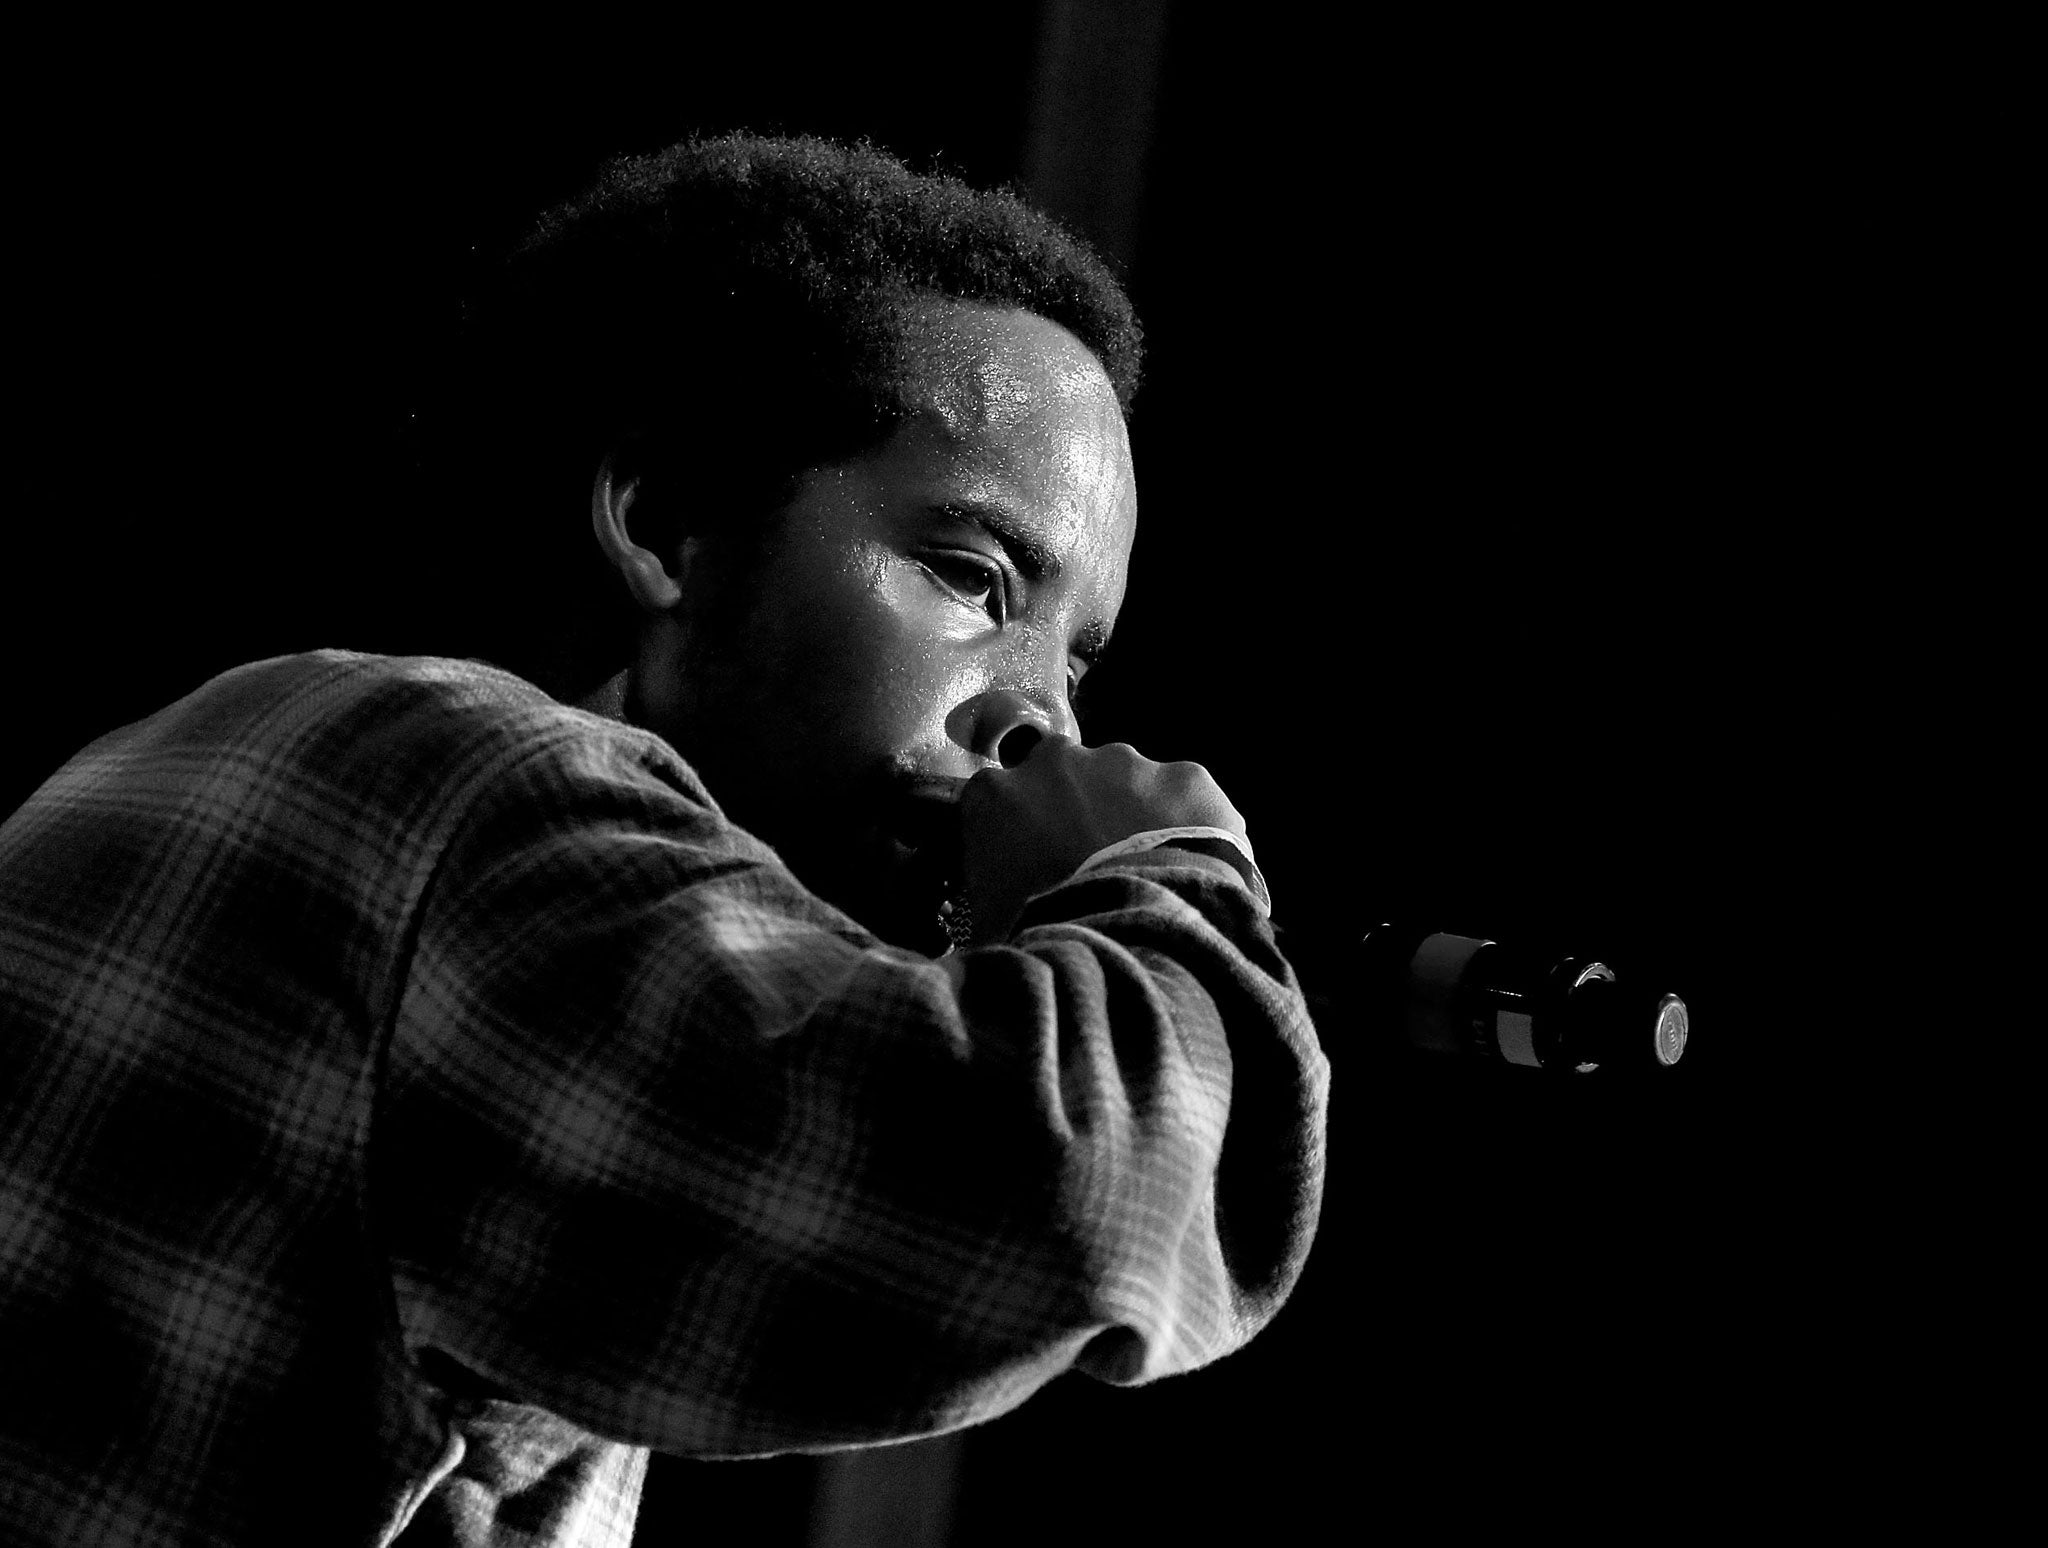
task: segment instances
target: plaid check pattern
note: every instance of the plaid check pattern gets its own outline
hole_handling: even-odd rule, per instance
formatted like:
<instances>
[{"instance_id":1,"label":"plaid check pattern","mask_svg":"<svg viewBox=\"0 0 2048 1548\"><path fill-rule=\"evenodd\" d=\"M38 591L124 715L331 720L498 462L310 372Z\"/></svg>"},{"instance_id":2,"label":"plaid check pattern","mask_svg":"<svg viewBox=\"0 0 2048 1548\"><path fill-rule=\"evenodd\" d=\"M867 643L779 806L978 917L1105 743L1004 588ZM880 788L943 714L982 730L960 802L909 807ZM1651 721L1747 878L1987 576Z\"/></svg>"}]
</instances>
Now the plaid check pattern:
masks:
<instances>
[{"instance_id":1,"label":"plaid check pattern","mask_svg":"<svg viewBox=\"0 0 2048 1548\"><path fill-rule=\"evenodd\" d=\"M629 1543L647 1448L730 1457L916 1437L994 1417L1069 1367L1124 1384L1196 1367L1238 1347L1272 1316L1301 1269L1319 1207L1327 1068L1257 892L1224 860L1171 847L1115 857L1037 899L1010 944L932 960L883 946L801 888L768 848L726 821L689 768L657 737L569 708L486 666L325 652L244 666L80 753L0 830L0 1539L27 1544Z\"/></svg>"}]
</instances>

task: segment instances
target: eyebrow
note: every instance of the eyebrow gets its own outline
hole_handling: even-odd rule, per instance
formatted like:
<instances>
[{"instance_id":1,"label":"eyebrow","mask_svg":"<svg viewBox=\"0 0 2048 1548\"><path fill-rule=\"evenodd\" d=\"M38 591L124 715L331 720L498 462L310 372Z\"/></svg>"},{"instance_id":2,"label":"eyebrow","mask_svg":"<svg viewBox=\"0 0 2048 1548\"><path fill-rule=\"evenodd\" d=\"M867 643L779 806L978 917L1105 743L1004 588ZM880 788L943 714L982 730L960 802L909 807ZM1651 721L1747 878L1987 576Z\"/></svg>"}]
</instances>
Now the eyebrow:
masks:
<instances>
[{"instance_id":1,"label":"eyebrow","mask_svg":"<svg viewBox=\"0 0 2048 1548\"><path fill-rule=\"evenodd\" d=\"M937 507L940 514L962 522L980 527L999 543L1027 580L1034 583L1057 578L1064 568L1057 554L1036 535L1028 530L1006 508L978 501L948 501Z\"/></svg>"},{"instance_id":2,"label":"eyebrow","mask_svg":"<svg viewBox=\"0 0 2048 1548\"><path fill-rule=\"evenodd\" d=\"M980 501L946 501L935 508L939 514L954 520L979 527L1001 546L1028 583L1036 584L1057 579L1063 572L1063 564L1055 551L1003 506ZM1098 619L1083 627L1072 647L1072 654L1091 667L1099 661L1110 641L1111 627Z\"/></svg>"}]
</instances>

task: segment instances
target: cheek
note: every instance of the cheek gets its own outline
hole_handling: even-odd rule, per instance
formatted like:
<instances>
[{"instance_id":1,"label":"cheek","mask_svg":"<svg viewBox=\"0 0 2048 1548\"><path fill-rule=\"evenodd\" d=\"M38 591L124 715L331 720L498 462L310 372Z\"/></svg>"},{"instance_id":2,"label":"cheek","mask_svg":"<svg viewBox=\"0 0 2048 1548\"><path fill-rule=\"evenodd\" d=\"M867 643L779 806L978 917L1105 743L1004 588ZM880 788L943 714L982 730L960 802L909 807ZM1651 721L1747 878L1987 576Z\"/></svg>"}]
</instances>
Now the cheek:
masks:
<instances>
[{"instance_id":1,"label":"cheek","mask_svg":"<svg viewBox=\"0 0 2048 1548\"><path fill-rule=\"evenodd\" d=\"M859 583L810 597L796 612L790 650L781 653L795 696L809 703L815 722L849 747L871 752L909 751L943 742L947 712L986 686L989 669L971 648L971 616L942 597L914 565L885 563L863 568Z\"/></svg>"}]
</instances>

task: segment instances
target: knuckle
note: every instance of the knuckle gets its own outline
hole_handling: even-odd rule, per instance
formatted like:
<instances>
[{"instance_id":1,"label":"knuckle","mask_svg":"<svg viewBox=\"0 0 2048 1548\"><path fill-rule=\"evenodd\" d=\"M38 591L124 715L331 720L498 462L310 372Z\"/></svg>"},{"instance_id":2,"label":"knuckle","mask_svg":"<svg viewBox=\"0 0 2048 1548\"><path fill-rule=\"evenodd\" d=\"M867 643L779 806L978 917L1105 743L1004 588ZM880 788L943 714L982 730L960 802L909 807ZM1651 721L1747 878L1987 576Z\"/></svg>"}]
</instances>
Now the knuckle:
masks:
<instances>
[{"instance_id":1,"label":"knuckle","mask_svg":"<svg viewBox=\"0 0 2048 1548\"><path fill-rule=\"evenodd\" d=\"M969 778L960 792L959 803L963 813L983 807L1000 799L1004 780L1008 771L994 768L980 770Z\"/></svg>"},{"instance_id":2,"label":"knuckle","mask_svg":"<svg viewBox=\"0 0 2048 1548\"><path fill-rule=\"evenodd\" d=\"M1043 739L1035 750L1036 755L1054 759L1068 759L1084 754L1087 750L1074 738L1051 733Z\"/></svg>"}]
</instances>

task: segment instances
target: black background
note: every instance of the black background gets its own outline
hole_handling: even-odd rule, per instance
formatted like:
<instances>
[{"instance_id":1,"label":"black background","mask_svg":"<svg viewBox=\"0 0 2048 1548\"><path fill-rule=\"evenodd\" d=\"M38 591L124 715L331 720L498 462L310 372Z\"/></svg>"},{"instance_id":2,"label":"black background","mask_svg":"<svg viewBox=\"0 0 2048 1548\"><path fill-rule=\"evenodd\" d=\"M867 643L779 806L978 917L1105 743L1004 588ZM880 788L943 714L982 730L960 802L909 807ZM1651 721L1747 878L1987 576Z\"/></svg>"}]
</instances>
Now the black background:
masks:
<instances>
[{"instance_id":1,"label":"black background","mask_svg":"<svg viewBox=\"0 0 2048 1548\"><path fill-rule=\"evenodd\" d=\"M1845 1247L1838 1169L1808 1077L1823 1055L1844 819L1826 757L1846 728L1837 646L1812 622L1844 460L1867 455L1840 389L1863 368L1853 227L1877 129L1827 83L1848 65L1812 40L1702 32L1243 31L1206 7L1172 13L1129 279L1151 346L1134 426L1142 526L1118 649L1097 682L1098 734L1208 764L1246 813L1283 920L1335 995L1344 939L1385 916L1562 945L1685 991L1697 1030L1686 1065L1659 1082L1521 1080L1413 1061L1335 1014L1324 1030L1335 1071L1326 1226L1298 1296L1262 1340L1209 1372L1129 1393L1068 1379L966 1442L958 1541L1112 1541L1141 1532L1264 1541L1418 1519L1443 1529L1737 1518L1778 1488L1824 1475L1859 1395L1832 1265ZM166 33L65 55L42 127L16 150L25 409L6 605L19 711L3 768L9 805L80 744L243 659L316 645L381 648L381 587L406 556L379 485L424 345L449 316L467 264L614 154L730 127L856 135L987 183L1020 176L1039 57L1035 6L871 26L613 30L593 22L506 36ZM800 1541L812 1464L796 1460L658 1471L645 1536L713 1522L763 1542Z\"/></svg>"}]
</instances>

